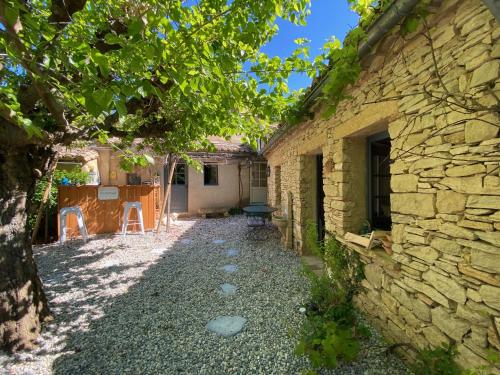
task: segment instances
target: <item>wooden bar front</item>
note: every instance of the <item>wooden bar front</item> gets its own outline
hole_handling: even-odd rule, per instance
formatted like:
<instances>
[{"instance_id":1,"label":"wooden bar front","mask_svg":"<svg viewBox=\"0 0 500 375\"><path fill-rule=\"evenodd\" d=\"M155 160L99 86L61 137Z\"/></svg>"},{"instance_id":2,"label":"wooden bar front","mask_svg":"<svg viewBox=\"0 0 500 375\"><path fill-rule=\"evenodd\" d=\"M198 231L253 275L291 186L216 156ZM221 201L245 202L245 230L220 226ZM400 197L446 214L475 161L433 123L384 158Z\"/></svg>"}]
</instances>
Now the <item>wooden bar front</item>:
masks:
<instances>
[{"instance_id":1,"label":"wooden bar front","mask_svg":"<svg viewBox=\"0 0 500 375\"><path fill-rule=\"evenodd\" d=\"M82 210L87 228L89 234L115 233L120 231L123 218L123 203L138 201L142 204L143 217L145 230L151 230L155 228L156 221L159 217L159 186L143 185L126 185L116 186L119 190L119 199L103 200L98 199L98 189L103 186L94 186L86 185L84 186L58 186L58 213L61 208L72 206L79 206ZM67 232L68 238L80 235L78 229L76 218L74 215L68 215L67 220ZM129 220L137 220L136 210L132 209ZM129 226L129 231L139 231L139 226ZM60 236L59 219L58 214L58 236Z\"/></svg>"}]
</instances>

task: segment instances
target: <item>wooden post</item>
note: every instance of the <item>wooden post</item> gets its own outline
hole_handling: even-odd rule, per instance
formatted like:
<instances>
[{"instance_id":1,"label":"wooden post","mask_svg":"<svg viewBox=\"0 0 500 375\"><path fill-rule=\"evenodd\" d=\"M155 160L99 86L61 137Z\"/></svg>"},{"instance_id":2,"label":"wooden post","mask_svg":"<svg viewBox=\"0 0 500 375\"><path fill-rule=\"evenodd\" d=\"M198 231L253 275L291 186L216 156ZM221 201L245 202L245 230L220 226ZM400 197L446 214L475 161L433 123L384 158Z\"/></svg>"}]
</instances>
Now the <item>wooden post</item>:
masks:
<instances>
[{"instance_id":1,"label":"wooden post","mask_svg":"<svg viewBox=\"0 0 500 375\"><path fill-rule=\"evenodd\" d=\"M37 212L36 220L33 228L31 242L34 243L44 212L45 205L50 194L52 185L53 178L53 174L57 164L57 155L53 162L48 171L48 176L47 185L45 189L39 206ZM45 219L48 220L48 217Z\"/></svg>"},{"instance_id":2,"label":"wooden post","mask_svg":"<svg viewBox=\"0 0 500 375\"><path fill-rule=\"evenodd\" d=\"M156 230L157 234L160 232L161 223L163 219L165 211L166 206L169 199L170 194L171 190L171 184L175 168L177 161L177 157L170 154L169 156L169 160L170 164L169 173L167 181L167 186L161 208L160 215Z\"/></svg>"},{"instance_id":3,"label":"wooden post","mask_svg":"<svg viewBox=\"0 0 500 375\"><path fill-rule=\"evenodd\" d=\"M170 219L171 201L171 194L169 194L167 201L167 216L166 231L168 234L170 227ZM171 190L171 186L169 183L169 187Z\"/></svg>"},{"instance_id":4,"label":"wooden post","mask_svg":"<svg viewBox=\"0 0 500 375\"><path fill-rule=\"evenodd\" d=\"M48 231L49 227L49 214L50 214L48 205L46 205L45 210L45 214L44 233L44 239L45 243L48 243L49 241L49 235Z\"/></svg>"}]
</instances>

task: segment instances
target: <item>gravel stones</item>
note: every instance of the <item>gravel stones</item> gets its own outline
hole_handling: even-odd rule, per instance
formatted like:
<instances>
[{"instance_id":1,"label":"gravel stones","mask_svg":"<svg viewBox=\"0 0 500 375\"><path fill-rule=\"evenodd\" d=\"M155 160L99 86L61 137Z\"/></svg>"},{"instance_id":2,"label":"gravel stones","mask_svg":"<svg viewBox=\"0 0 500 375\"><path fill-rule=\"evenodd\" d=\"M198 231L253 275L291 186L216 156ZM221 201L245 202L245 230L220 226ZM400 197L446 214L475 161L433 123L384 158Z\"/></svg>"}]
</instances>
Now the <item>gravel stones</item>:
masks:
<instances>
[{"instance_id":1,"label":"gravel stones","mask_svg":"<svg viewBox=\"0 0 500 375\"><path fill-rule=\"evenodd\" d=\"M219 316L207 324L207 330L211 331L224 337L229 337L234 335L240 332L243 328L247 320L240 316Z\"/></svg>"},{"instance_id":2,"label":"gravel stones","mask_svg":"<svg viewBox=\"0 0 500 375\"><path fill-rule=\"evenodd\" d=\"M234 264L228 264L223 266L218 268L218 269L227 273L234 273L238 270L238 266Z\"/></svg>"},{"instance_id":3,"label":"gravel stones","mask_svg":"<svg viewBox=\"0 0 500 375\"><path fill-rule=\"evenodd\" d=\"M220 219L183 219L171 224L169 233L147 233L143 236L92 236L89 242L69 241L62 246L58 244L33 248L37 264L55 320L46 325L35 351L8 356L0 352L0 374L18 375L30 373L40 375L81 375L114 374L126 375L187 374L263 374L270 375L297 374L310 367L308 359L294 355L298 330L306 317L298 311L309 299L308 282L302 275L300 258L280 246L279 233L266 227L259 228L259 237L265 241L253 241L246 236L250 233L244 215ZM375 335L367 344L358 362L329 371L320 369L319 374L404 374L406 369L396 357L371 349L382 343ZM207 323L219 316L239 316L247 319L243 330L236 335L227 338L207 331ZM228 263L228 249L239 249L237 273L227 274L216 270ZM230 298L220 293L222 283L230 283L239 289ZM225 244L213 244L212 239L226 239ZM152 249L166 249L161 253L154 253ZM181 243L182 239L189 239L190 243Z\"/></svg>"}]
</instances>

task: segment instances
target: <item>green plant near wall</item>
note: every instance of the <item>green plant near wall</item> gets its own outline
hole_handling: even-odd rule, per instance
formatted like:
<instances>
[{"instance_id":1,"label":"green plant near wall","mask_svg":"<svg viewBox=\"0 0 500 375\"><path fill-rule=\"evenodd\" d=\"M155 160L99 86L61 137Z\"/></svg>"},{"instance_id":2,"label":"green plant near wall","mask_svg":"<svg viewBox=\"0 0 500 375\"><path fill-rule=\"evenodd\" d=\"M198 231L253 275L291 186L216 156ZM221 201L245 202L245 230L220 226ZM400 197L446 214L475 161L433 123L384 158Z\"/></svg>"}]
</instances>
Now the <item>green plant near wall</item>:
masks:
<instances>
[{"instance_id":1,"label":"green plant near wall","mask_svg":"<svg viewBox=\"0 0 500 375\"><path fill-rule=\"evenodd\" d=\"M304 355L309 358L313 367L335 368L340 360L349 362L357 358L360 348L360 339L369 335L369 331L357 320L357 315L352 301L363 277L362 264L357 254L352 254L330 235L323 241L317 242L317 229L315 224L309 223L306 228L305 235L306 246L316 255L324 260L327 272L320 277L306 269L305 274L310 278L310 300L307 306L307 317L300 331L300 339L295 352L299 355ZM312 369L309 373L314 373Z\"/></svg>"},{"instance_id":2,"label":"green plant near wall","mask_svg":"<svg viewBox=\"0 0 500 375\"><path fill-rule=\"evenodd\" d=\"M450 345L432 349L426 349L419 352L416 359L415 363L411 366L411 370L418 375L461 375L462 371L458 365L456 364L454 359L456 356L457 352L454 346Z\"/></svg>"},{"instance_id":3,"label":"green plant near wall","mask_svg":"<svg viewBox=\"0 0 500 375\"><path fill-rule=\"evenodd\" d=\"M70 170L55 170L53 176L53 181L49 195L46 204L47 210L48 208L49 217L55 214L57 210L57 197L58 191L57 186L61 184L65 180L67 180L69 184L78 185L86 184L89 180L89 173L83 171L78 166ZM48 176L44 176L37 184L35 188L35 192L33 200L33 206L35 210L40 206L44 192L47 186L48 180ZM32 229L36 219L36 211L29 214L29 224Z\"/></svg>"}]
</instances>

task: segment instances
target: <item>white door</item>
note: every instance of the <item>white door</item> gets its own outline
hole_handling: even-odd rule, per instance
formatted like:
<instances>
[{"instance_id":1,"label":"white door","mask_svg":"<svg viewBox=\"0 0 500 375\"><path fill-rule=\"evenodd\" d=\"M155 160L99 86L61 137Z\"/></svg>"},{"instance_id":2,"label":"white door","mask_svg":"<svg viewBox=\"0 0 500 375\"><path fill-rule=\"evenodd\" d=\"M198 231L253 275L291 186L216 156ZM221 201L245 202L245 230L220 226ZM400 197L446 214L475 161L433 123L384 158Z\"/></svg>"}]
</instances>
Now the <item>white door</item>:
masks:
<instances>
[{"instance_id":1,"label":"white door","mask_svg":"<svg viewBox=\"0 0 500 375\"><path fill-rule=\"evenodd\" d=\"M259 162L257 163L253 163L251 168L250 185L250 203L267 203L267 163L263 162Z\"/></svg>"},{"instance_id":2,"label":"white door","mask_svg":"<svg viewBox=\"0 0 500 375\"><path fill-rule=\"evenodd\" d=\"M187 182L188 168L186 164L182 163L178 163L175 168L172 180L171 212L178 212L183 213L188 211L187 200L188 199ZM165 166L165 178L168 179L168 166ZM164 186L167 186L166 182Z\"/></svg>"}]
</instances>

